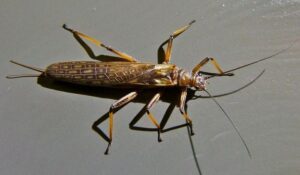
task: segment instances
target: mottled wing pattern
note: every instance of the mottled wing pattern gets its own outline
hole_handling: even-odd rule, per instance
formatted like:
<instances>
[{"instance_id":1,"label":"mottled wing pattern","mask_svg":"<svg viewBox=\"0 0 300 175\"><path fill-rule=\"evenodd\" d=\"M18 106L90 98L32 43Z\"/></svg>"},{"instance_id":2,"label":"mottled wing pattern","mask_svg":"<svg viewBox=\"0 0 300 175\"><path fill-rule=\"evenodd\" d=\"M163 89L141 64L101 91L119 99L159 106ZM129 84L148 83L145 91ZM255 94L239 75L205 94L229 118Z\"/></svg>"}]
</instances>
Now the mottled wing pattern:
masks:
<instances>
[{"instance_id":1,"label":"mottled wing pattern","mask_svg":"<svg viewBox=\"0 0 300 175\"><path fill-rule=\"evenodd\" d=\"M129 81L130 84L143 85L150 87L169 86L173 86L177 85L178 69L175 65L167 64L156 64L158 65L153 65L153 67L142 74L142 75L135 78Z\"/></svg>"},{"instance_id":2,"label":"mottled wing pattern","mask_svg":"<svg viewBox=\"0 0 300 175\"><path fill-rule=\"evenodd\" d=\"M135 80L142 76L149 71L153 69L154 65L150 64L139 63L121 62L109 62L108 64L106 63L97 63L101 65L96 69L96 73L98 80L98 84L96 80L96 84L103 85L109 85L107 86L116 85L125 85L129 84Z\"/></svg>"},{"instance_id":3,"label":"mottled wing pattern","mask_svg":"<svg viewBox=\"0 0 300 175\"><path fill-rule=\"evenodd\" d=\"M156 65L144 63L117 62L106 62L84 61L73 61L71 62L66 62L56 63L49 66L46 71L46 75L54 78L58 80L79 84L82 84L96 86L110 86L108 87L121 86L133 87L136 86L169 86L174 84L174 76L175 76L174 71L175 65Z\"/></svg>"}]
</instances>

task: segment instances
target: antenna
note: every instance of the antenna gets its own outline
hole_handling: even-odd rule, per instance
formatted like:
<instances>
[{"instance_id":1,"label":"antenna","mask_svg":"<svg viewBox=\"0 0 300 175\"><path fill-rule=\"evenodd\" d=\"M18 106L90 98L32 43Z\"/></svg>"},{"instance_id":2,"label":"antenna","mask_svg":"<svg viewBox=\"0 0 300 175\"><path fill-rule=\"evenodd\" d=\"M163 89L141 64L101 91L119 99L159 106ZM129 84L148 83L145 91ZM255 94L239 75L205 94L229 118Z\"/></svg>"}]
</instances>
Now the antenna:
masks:
<instances>
[{"instance_id":1,"label":"antenna","mask_svg":"<svg viewBox=\"0 0 300 175\"><path fill-rule=\"evenodd\" d=\"M250 158L252 158L251 153L245 141L241 135L239 131L235 125L233 121L222 107L214 97L206 90L204 90L211 98L217 105L222 111L225 115L226 117L229 121L235 130L243 144L246 149L247 152Z\"/></svg>"},{"instance_id":2,"label":"antenna","mask_svg":"<svg viewBox=\"0 0 300 175\"><path fill-rule=\"evenodd\" d=\"M265 60L272 58L280 54L285 52L291 48L294 44L300 40L300 39L296 39L298 40L293 41L289 46L271 55L260 59L253 62L251 62L247 64L231 69L223 72L223 74L229 73L242 68L247 67L249 66ZM215 75L211 75L205 78L207 79L218 76L219 76L221 75L216 74ZM222 77L223 75L221 74Z\"/></svg>"},{"instance_id":3,"label":"antenna","mask_svg":"<svg viewBox=\"0 0 300 175\"><path fill-rule=\"evenodd\" d=\"M220 94L208 96L200 95L193 95L195 96L191 99L195 100L194 99L202 98L221 97L233 94L242 90L246 88L252 84L257 80L264 74L265 70L264 68L263 71L261 71L259 75L258 75L252 80L246 84L239 88L231 91Z\"/></svg>"}]
</instances>

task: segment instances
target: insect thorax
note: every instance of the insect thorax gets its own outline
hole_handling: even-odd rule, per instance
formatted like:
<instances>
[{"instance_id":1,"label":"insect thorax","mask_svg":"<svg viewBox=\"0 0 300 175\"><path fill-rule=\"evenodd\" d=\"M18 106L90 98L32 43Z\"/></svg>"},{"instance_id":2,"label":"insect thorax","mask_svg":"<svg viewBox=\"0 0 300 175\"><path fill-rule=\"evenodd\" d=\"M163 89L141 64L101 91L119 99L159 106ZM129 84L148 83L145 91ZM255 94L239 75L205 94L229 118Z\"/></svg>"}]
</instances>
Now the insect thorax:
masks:
<instances>
[{"instance_id":1,"label":"insect thorax","mask_svg":"<svg viewBox=\"0 0 300 175\"><path fill-rule=\"evenodd\" d=\"M191 86L193 81L193 78L190 72L188 72L182 69L181 68L178 72L178 85L184 87Z\"/></svg>"}]
</instances>

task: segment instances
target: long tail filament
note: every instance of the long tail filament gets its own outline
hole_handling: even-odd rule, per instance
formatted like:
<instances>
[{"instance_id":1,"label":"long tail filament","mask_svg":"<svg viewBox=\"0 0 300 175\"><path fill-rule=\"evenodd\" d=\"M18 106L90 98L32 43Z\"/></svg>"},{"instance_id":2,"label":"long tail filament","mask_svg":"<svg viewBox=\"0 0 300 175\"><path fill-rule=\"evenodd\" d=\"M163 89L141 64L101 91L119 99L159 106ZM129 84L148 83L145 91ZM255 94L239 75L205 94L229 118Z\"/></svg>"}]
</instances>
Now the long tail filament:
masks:
<instances>
[{"instance_id":1,"label":"long tail filament","mask_svg":"<svg viewBox=\"0 0 300 175\"><path fill-rule=\"evenodd\" d=\"M15 62L17 61L10 60L11 63L27 68L38 72L44 73L45 71L45 70L31 66L26 65L21 63ZM38 77L41 75L39 74L21 74L17 75L10 75L6 76L6 78L11 79L17 78L30 77Z\"/></svg>"}]
</instances>

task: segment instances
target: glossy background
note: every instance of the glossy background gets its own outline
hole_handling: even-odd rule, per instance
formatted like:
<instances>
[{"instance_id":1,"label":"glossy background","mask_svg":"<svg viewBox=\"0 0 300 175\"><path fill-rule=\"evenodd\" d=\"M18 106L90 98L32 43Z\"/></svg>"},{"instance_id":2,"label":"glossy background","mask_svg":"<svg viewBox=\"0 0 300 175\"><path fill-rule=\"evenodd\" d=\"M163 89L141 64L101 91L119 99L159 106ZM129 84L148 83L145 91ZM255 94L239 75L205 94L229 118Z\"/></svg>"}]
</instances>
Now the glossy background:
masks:
<instances>
[{"instance_id":1,"label":"glossy background","mask_svg":"<svg viewBox=\"0 0 300 175\"><path fill-rule=\"evenodd\" d=\"M9 63L10 59L43 68L54 62L72 60L90 60L71 34L62 29L62 24L66 23L71 27L95 37L116 48L134 56L145 62L157 62L157 47L176 29L193 19L197 21L188 31L174 41L172 62L189 70L203 58L208 56L215 57L225 70L268 56L288 46L295 40L300 38L300 0L264 0L260 1L232 0L203 1L193 0L175 0L150 1L146 0L100 1L95 0L71 1L6 0L1 2L0 11L0 135L0 174L30 175L51 174L78 175L87 174L114 175L118 174L145 175L162 174L166 175L183 174L199 174L195 164L186 127L162 134L163 142L157 143L155 132L130 131L128 125L131 120L144 105L139 103L130 104L116 114L114 140L109 157L103 154L107 144L91 129L92 123L105 113L114 99L96 97L58 91L40 86L34 78L29 78L10 80L4 78L8 74L32 72ZM196 134L193 138L194 146L202 173L206 175L268 175L296 175L300 174L300 82L300 41L289 50L273 59L236 72L236 76L231 78L219 78L211 81L208 88L212 94L226 92L244 85L266 68L264 75L248 88L233 95L217 99L236 124L251 150L253 157L249 158L237 135L224 115L210 99L200 99L189 102L189 112L193 120ZM152 110L158 119L169 105L161 102ZM178 110L174 110L168 126L181 123L182 119ZM142 126L152 126L146 117L138 123ZM97 54L111 54L104 50L93 47Z\"/></svg>"}]
</instances>

